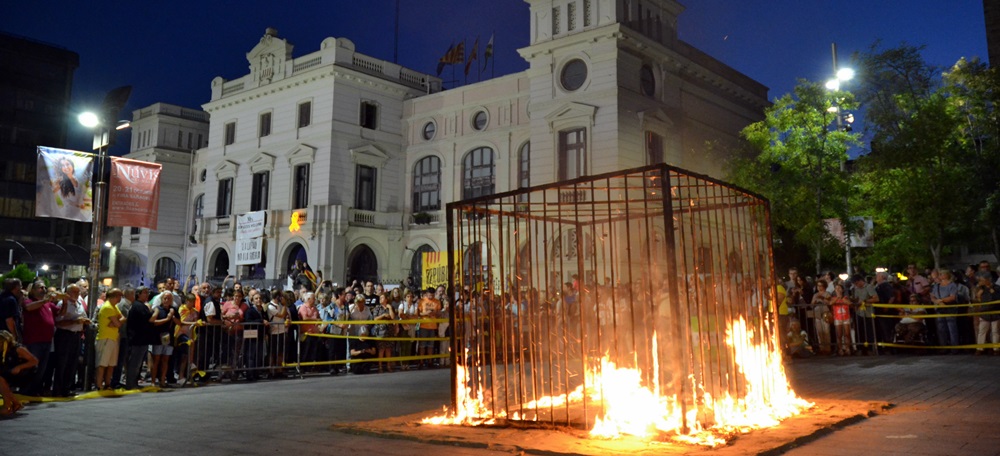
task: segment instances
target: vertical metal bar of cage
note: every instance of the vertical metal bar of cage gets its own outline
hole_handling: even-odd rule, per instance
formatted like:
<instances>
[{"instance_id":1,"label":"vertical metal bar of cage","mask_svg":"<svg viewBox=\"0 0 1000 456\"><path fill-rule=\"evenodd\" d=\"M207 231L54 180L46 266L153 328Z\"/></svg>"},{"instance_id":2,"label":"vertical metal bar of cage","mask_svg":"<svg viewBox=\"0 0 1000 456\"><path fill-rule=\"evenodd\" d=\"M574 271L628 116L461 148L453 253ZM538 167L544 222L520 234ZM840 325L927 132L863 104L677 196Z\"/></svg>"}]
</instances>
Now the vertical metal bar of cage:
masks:
<instances>
[{"instance_id":1,"label":"vertical metal bar of cage","mask_svg":"<svg viewBox=\"0 0 1000 456\"><path fill-rule=\"evenodd\" d=\"M524 344L523 331L525 322L524 315L527 305L522 306L523 296L521 292L523 278L520 275L521 255L519 201L524 193L519 193L517 197L512 197L513 207L512 215L507 218L507 231L512 239L513 258L512 263L512 278L511 291L513 308L516 312L516 322L513 329L513 345L516 352L514 358L517 362L518 380L518 387L516 392L519 417L523 419L525 414L523 406L526 394L526 385L529 375L525 363L524 354L525 348ZM513 231L509 232L512 224Z\"/></svg>"},{"instance_id":2,"label":"vertical metal bar of cage","mask_svg":"<svg viewBox=\"0 0 1000 456\"><path fill-rule=\"evenodd\" d=\"M564 400L565 424L571 425L570 414L570 407L569 394L570 390L569 353L570 341L568 332L569 324L569 318L568 307L565 300L565 296L562 296L560 308L562 315L561 326L560 324L561 333L562 361L560 373L564 374L561 378L562 395L564 396ZM559 244L559 256L556 260L558 264L559 275L560 279L558 285L561 291L565 278L565 261L566 253L564 248L567 243L563 236L569 233L564 233L562 224L564 215L563 212L564 207L562 199L560 197L557 213L558 220L557 227L558 232L557 241ZM575 201L575 186L573 192L573 198Z\"/></svg>"},{"instance_id":3,"label":"vertical metal bar of cage","mask_svg":"<svg viewBox=\"0 0 1000 456\"><path fill-rule=\"evenodd\" d=\"M713 262L711 281L712 286L711 313L707 322L709 327L718 339L714 345L724 344L725 326L724 319L729 303L724 288L728 274L727 254L725 249L724 224L723 216L724 210L717 202L718 198L719 185L699 179L704 183L706 192L706 211L707 224L706 231L710 239ZM732 388L732 381L737 375L729 375L727 380L720 374L730 366L725 366L721 350L716 350L714 357L710 358L712 376L711 380L715 389L713 396L720 399L723 391L727 391L732 397L736 397Z\"/></svg>"},{"instance_id":4,"label":"vertical metal bar of cage","mask_svg":"<svg viewBox=\"0 0 1000 456\"><path fill-rule=\"evenodd\" d=\"M548 191L543 191L542 196L542 221L543 249L544 263L543 263L545 287L547 294L551 294L551 274L548 268L550 264L549 259L550 250L554 247L550 244L557 240L561 242L561 239L551 240L549 234L549 220ZM550 298L546 296L546 322L549 328L545 333L548 361L546 365L548 369L548 396L555 396L555 388L553 376L554 371L553 367L553 346L552 339L554 331L552 330L553 308L552 310L553 303L548 302ZM554 401L549 401L549 417L550 423L555 423L555 414ZM557 186L556 190L557 200L559 195L559 190Z\"/></svg>"},{"instance_id":5,"label":"vertical metal bar of cage","mask_svg":"<svg viewBox=\"0 0 1000 456\"><path fill-rule=\"evenodd\" d=\"M511 391L508 352L512 348L510 328L512 323L509 310L505 302L511 300L507 289L508 285L506 275L508 260L507 250L509 245L508 232L504 227L504 222L506 218L504 199L500 198L499 203L499 210L496 216L497 236L497 253L499 266L497 270L500 283L498 289L493 294L500 293L500 311L502 316L501 325L503 333L502 340L503 371L504 375L503 389L504 411L510 411L509 396ZM496 278L492 281L496 285Z\"/></svg>"},{"instance_id":6,"label":"vertical metal bar of cage","mask_svg":"<svg viewBox=\"0 0 1000 456\"><path fill-rule=\"evenodd\" d=\"M683 308L679 295L678 283L678 277L683 277L678 273L676 240L675 236L674 199L671 182L671 172L667 166L660 167L661 179L660 185L663 201L664 239L666 258L668 301L669 305L679 310ZM675 343L676 349L675 361L682 371L672 373L678 403L681 407L682 427L681 431L687 434L689 427L687 420L687 405L683 389L687 382L690 372L685 356L690 350L689 337L677 337ZM684 328L688 327L686 312L678 311L672 315L671 320L675 326L674 331L677 336L685 333Z\"/></svg>"},{"instance_id":7,"label":"vertical metal bar of cage","mask_svg":"<svg viewBox=\"0 0 1000 456\"><path fill-rule=\"evenodd\" d=\"M452 350L451 357L450 379L451 383L451 409L454 414L458 409L458 377L457 373L459 360L458 355L461 348L459 344L459 336L464 336L465 324L460 328L456 325L456 321L465 321L456 319L463 313L461 309L455 308L461 306L453 306L449 319L452 329L452 335L450 341ZM451 290L456 289L455 278L455 262L453 258L455 242L455 229L453 212L457 210L452 204L448 204L445 211L447 228L446 232L448 283ZM464 364L464 355L461 360L468 374L470 368Z\"/></svg>"},{"instance_id":8,"label":"vertical metal bar of cage","mask_svg":"<svg viewBox=\"0 0 1000 456\"><path fill-rule=\"evenodd\" d=\"M636 329L635 325L636 321L635 308L634 283L635 279L632 268L633 262L632 256L631 227L631 222L629 188L629 174L624 174L623 179L624 196L623 196L625 233L626 239L625 243L626 259L626 269L629 280L628 287L629 323L629 334L634 354L638 350L639 346L636 339Z\"/></svg>"},{"instance_id":9,"label":"vertical metal bar of cage","mask_svg":"<svg viewBox=\"0 0 1000 456\"><path fill-rule=\"evenodd\" d=\"M642 277L646 295L643 300L644 314L643 334L647 349L643 350L645 358L644 380L648 386L653 378L653 370L659 368L653 364L652 355L652 342L655 332L655 327L658 317L655 312L654 299L653 279L649 267L653 261L652 250L653 237L650 226L651 221L649 203L648 172L642 172L641 177L641 200L643 217L637 229L645 229L640 238L645 244L646 267L642 269ZM644 248L640 243L640 249Z\"/></svg>"},{"instance_id":10,"label":"vertical metal bar of cage","mask_svg":"<svg viewBox=\"0 0 1000 456\"><path fill-rule=\"evenodd\" d=\"M749 315L744 315L743 309L738 298L741 294L737 275L730 252L735 252L730 240L730 230L736 227L730 217L734 207L729 198L731 190L727 187L717 184L713 184L713 195L718 209L714 211L718 215L716 232L720 235L721 239L723 274L725 293L723 297L723 309L724 319L720 323L717 319L717 325L721 330L720 335L724 347L726 333L732 326L740 315L746 323L750 323ZM734 349L727 354L725 361L726 368L730 374L725 377L730 397L739 398L744 396L741 391L746 391L745 378L741 389L741 376L737 374L739 370L735 353L735 345L739 344L745 349L749 342L743 338L733 337ZM724 362L720 353L720 365Z\"/></svg>"},{"instance_id":11,"label":"vertical metal bar of cage","mask_svg":"<svg viewBox=\"0 0 1000 456\"><path fill-rule=\"evenodd\" d=\"M619 260L617 247L618 243L618 239L615 227L617 222L609 221L608 226L609 231L606 242L608 243L608 257L607 261L610 265L611 273L610 277L611 285L611 315L612 321L613 359L617 362L621 362L621 353L618 332L618 309L619 305L618 292L619 294L617 279L621 272L616 269ZM608 220L614 219L612 188L612 182L610 177L606 181L606 195Z\"/></svg>"},{"instance_id":12,"label":"vertical metal bar of cage","mask_svg":"<svg viewBox=\"0 0 1000 456\"><path fill-rule=\"evenodd\" d=\"M577 273L576 308L577 318L574 327L570 328L570 321L566 325L572 332L570 336L570 343L575 342L580 358L580 370L582 377L582 384L585 392L587 385L586 380L587 358L586 354L584 325L586 320L584 299L585 295L583 285L585 278L583 240L585 236L584 226L580 221L581 192L579 188L579 183L573 186L573 215L574 223L573 228L576 234L573 248L576 252L576 267ZM587 412L588 396L584 394L582 402L584 421L585 429L588 423ZM569 376L567 376L567 392L569 389ZM567 413L569 408L567 404Z\"/></svg>"},{"instance_id":13,"label":"vertical metal bar of cage","mask_svg":"<svg viewBox=\"0 0 1000 456\"><path fill-rule=\"evenodd\" d=\"M538 419L537 401L542 390L540 382L544 380L544 371L539 368L543 365L544 342L542 334L547 334L549 328L548 315L543 313L541 289L537 296L534 295L535 288L541 288L545 281L537 275L540 273L545 274L544 259L541 267L531 268L529 275L531 282L529 305L532 317L539 324L533 324L529 333L530 358L532 371L532 390L531 394L532 402L536 404L534 418ZM539 235L539 227L541 223L529 217L527 221L528 225L528 239L531 264L537 264L536 260L545 257L544 251L547 244L542 242L544 235ZM533 195L529 193L529 215L534 215L535 211L531 201ZM543 250L539 254L539 249Z\"/></svg>"}]
</instances>

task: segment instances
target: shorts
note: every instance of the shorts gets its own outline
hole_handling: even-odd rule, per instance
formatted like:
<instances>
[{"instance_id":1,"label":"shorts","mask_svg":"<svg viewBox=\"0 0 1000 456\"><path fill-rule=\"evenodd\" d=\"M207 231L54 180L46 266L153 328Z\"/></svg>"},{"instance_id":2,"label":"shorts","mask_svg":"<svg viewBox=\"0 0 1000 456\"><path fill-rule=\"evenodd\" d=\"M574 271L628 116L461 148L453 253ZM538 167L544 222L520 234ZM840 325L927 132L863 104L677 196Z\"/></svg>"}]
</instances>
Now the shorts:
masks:
<instances>
[{"instance_id":1,"label":"shorts","mask_svg":"<svg viewBox=\"0 0 1000 456\"><path fill-rule=\"evenodd\" d=\"M173 346L169 345L154 345L151 347L152 355L157 356L171 356L173 352Z\"/></svg>"},{"instance_id":2,"label":"shorts","mask_svg":"<svg viewBox=\"0 0 1000 456\"><path fill-rule=\"evenodd\" d=\"M113 367L117 366L117 363L119 351L119 341L114 339L101 339L96 341L96 365L100 367Z\"/></svg>"},{"instance_id":3,"label":"shorts","mask_svg":"<svg viewBox=\"0 0 1000 456\"><path fill-rule=\"evenodd\" d=\"M438 337L437 330L436 328L432 329L428 329L420 328L417 332L417 338L427 338ZM433 348L437 341L425 340L418 340L417 342L418 348L425 348L429 349Z\"/></svg>"}]
</instances>

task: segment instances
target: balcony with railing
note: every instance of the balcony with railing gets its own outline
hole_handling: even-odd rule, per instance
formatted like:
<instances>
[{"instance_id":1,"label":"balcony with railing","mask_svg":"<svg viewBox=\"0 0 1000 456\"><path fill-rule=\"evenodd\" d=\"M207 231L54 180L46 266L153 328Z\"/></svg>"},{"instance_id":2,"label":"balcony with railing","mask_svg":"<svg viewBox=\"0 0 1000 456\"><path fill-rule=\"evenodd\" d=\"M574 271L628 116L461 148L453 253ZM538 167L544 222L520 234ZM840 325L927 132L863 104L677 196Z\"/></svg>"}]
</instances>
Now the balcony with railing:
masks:
<instances>
[{"instance_id":1,"label":"balcony with railing","mask_svg":"<svg viewBox=\"0 0 1000 456\"><path fill-rule=\"evenodd\" d=\"M402 229L402 214L397 212L384 212L370 211L352 208L348 210L348 222L350 226L378 228L383 229Z\"/></svg>"}]
</instances>

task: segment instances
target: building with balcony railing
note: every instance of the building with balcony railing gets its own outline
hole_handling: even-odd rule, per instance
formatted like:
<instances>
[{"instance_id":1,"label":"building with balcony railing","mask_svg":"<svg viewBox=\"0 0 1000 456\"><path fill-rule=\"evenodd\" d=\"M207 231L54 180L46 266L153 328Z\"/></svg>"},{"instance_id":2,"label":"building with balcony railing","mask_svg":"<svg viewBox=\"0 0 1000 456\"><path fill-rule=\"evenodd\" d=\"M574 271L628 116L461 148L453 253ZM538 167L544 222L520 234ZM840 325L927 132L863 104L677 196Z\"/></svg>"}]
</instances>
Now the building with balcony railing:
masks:
<instances>
[{"instance_id":1,"label":"building with balcony railing","mask_svg":"<svg viewBox=\"0 0 1000 456\"><path fill-rule=\"evenodd\" d=\"M768 88L678 39L675 24L683 7L674 0L530 0L530 44L519 51L529 70L443 91L440 79L359 53L347 38L325 38L318 51L294 58L292 45L270 28L247 55L250 72L235 79L214 78L210 100L201 107L211 116L206 146L196 152L191 165L190 194L185 213L170 216L191 221L192 230L176 248L183 251L183 272L220 278L232 274L247 280L283 280L296 260L304 260L331 280L372 279L390 282L421 275L421 253L446 251L444 207L448 202L655 163L665 163L721 178L723 158L710 151L723 151L737 145L741 128L763 118ZM236 216L260 210L267 214L262 263L236 267ZM591 196L583 191L560 192L557 203L585 203ZM484 255L491 246L459 246L466 254Z\"/></svg>"},{"instance_id":2,"label":"building with balcony railing","mask_svg":"<svg viewBox=\"0 0 1000 456\"><path fill-rule=\"evenodd\" d=\"M250 73L233 80L214 78L211 98L202 108L211 116L207 147L198 151L194 161L190 216L196 226L185 249L185 269L218 278L231 274L248 280L282 278L297 260L304 260L327 277L342 281L346 277L378 279L393 276L403 269L395 252L403 250L406 170L401 121L404 101L440 90L440 79L356 52L354 43L345 38L326 38L318 51L298 57L292 55L293 46L269 28L256 46L247 55ZM240 214L264 210L268 217L261 264L236 266L236 217Z\"/></svg>"}]
</instances>

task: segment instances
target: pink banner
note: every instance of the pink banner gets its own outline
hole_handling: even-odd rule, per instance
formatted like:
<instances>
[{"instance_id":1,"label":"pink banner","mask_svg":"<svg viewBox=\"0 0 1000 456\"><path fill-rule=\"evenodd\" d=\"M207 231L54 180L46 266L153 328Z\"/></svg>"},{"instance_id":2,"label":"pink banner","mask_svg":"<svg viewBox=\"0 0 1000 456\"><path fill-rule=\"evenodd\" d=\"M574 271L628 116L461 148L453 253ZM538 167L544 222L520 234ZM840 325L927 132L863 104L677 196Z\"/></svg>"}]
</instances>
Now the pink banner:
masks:
<instances>
[{"instance_id":1,"label":"pink banner","mask_svg":"<svg viewBox=\"0 0 1000 456\"><path fill-rule=\"evenodd\" d=\"M111 157L111 172L108 196L107 219L107 226L117 226L144 227L153 230L157 230L157 224L159 197L161 164Z\"/></svg>"}]
</instances>

